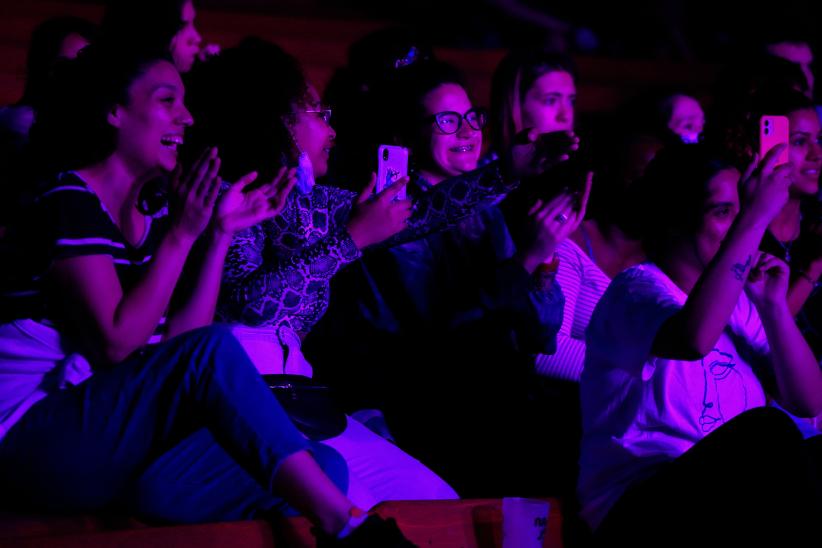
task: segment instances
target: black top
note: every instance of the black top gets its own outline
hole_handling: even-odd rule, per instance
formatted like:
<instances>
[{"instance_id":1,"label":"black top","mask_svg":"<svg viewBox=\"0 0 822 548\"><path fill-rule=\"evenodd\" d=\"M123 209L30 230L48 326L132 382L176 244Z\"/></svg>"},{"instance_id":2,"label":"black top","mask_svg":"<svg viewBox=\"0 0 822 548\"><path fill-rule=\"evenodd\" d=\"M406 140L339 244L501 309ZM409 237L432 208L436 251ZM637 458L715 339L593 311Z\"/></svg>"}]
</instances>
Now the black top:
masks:
<instances>
[{"instance_id":1,"label":"black top","mask_svg":"<svg viewBox=\"0 0 822 548\"><path fill-rule=\"evenodd\" d=\"M114 220L93 190L75 172L67 172L60 175L40 192L23 220L0 250L3 267L0 273L0 322L26 318L50 322L59 325L62 318L54 300L50 298L49 285L45 275L53 261L79 256L104 255L111 257L120 282L125 292L143 275L167 226L167 213L165 209L157 214L146 218L146 230L142 240L136 246L127 242ZM165 321L164 315L147 344L161 342Z\"/></svg>"}]
</instances>

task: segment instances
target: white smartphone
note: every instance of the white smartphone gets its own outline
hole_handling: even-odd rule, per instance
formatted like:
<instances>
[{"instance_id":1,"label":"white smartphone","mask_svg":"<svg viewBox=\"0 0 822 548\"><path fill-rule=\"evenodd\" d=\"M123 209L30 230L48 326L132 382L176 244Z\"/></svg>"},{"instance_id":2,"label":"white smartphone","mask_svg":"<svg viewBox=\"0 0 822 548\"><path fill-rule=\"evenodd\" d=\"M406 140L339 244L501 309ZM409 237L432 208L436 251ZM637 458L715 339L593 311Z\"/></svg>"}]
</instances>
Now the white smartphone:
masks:
<instances>
[{"instance_id":1,"label":"white smartphone","mask_svg":"<svg viewBox=\"0 0 822 548\"><path fill-rule=\"evenodd\" d=\"M378 149L378 162L377 179L375 188L375 192L379 193L399 180L407 176L408 170L409 151L405 147L386 145L381 145ZM406 200L406 189L404 189L397 195L397 199L402 200Z\"/></svg>"}]
</instances>

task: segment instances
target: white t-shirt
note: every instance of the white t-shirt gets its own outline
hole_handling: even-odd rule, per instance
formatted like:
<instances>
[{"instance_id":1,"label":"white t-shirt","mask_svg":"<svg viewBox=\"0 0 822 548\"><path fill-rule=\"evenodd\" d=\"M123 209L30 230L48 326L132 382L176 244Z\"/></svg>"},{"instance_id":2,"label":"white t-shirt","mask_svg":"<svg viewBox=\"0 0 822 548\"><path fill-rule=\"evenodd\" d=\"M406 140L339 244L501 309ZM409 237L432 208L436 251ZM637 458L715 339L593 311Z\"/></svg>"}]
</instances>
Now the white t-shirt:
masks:
<instances>
[{"instance_id":1,"label":"white t-shirt","mask_svg":"<svg viewBox=\"0 0 822 548\"><path fill-rule=\"evenodd\" d=\"M762 386L752 367L767 367L767 340L757 312L746 295L742 294L725 330L710 353L699 361L681 361L656 358L649 353L660 325L685 304L686 296L655 264L644 264L630 268L616 277L595 309L587 333L587 352L581 380L581 397L583 428L578 491L584 519L594 528L598 527L607 513L630 485L652 475L660 464L672 461L725 422L748 409L764 406L766 401Z\"/></svg>"}]
</instances>

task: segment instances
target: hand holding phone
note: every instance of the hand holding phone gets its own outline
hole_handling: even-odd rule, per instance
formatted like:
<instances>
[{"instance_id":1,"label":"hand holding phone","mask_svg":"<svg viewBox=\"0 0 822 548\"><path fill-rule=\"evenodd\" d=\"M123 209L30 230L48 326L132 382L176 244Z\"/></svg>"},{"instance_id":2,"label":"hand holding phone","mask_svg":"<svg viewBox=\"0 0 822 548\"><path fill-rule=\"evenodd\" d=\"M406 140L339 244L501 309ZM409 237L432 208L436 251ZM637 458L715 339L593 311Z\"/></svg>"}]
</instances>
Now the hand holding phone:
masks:
<instances>
[{"instance_id":1,"label":"hand holding phone","mask_svg":"<svg viewBox=\"0 0 822 548\"><path fill-rule=\"evenodd\" d=\"M383 145L378 148L378 166L375 193L379 193L399 180L408 176L408 165L409 153L408 149L400 146ZM396 196L397 200L406 200L406 190L404 187Z\"/></svg>"},{"instance_id":2,"label":"hand holding phone","mask_svg":"<svg viewBox=\"0 0 822 548\"><path fill-rule=\"evenodd\" d=\"M786 145L779 155L774 166L782 165L788 162L788 147L790 130L789 129L789 121L786 116L770 115L764 115L760 118L759 125L759 158L763 159L770 149L780 144Z\"/></svg>"}]
</instances>

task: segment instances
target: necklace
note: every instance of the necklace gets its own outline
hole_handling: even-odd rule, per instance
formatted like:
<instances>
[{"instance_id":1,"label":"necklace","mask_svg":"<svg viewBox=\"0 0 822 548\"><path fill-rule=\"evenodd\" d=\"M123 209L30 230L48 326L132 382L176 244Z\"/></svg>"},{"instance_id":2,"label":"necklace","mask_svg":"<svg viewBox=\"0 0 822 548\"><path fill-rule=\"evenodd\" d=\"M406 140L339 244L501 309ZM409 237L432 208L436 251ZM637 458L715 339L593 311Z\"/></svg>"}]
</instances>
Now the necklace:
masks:
<instances>
[{"instance_id":1,"label":"necklace","mask_svg":"<svg viewBox=\"0 0 822 548\"><path fill-rule=\"evenodd\" d=\"M774 237L774 241L781 247L784 252L784 261L790 265L791 259L791 251L794 240L786 241L788 242L783 242L778 239Z\"/></svg>"},{"instance_id":2,"label":"necklace","mask_svg":"<svg viewBox=\"0 0 822 548\"><path fill-rule=\"evenodd\" d=\"M799 222L793 238L789 240L784 242L777 238L771 230L771 235L773 236L773 240L781 247L784 252L784 261L790 265L791 259L791 253L792 247L795 242L799 237L801 232L802 215L800 211L799 218Z\"/></svg>"}]
</instances>

